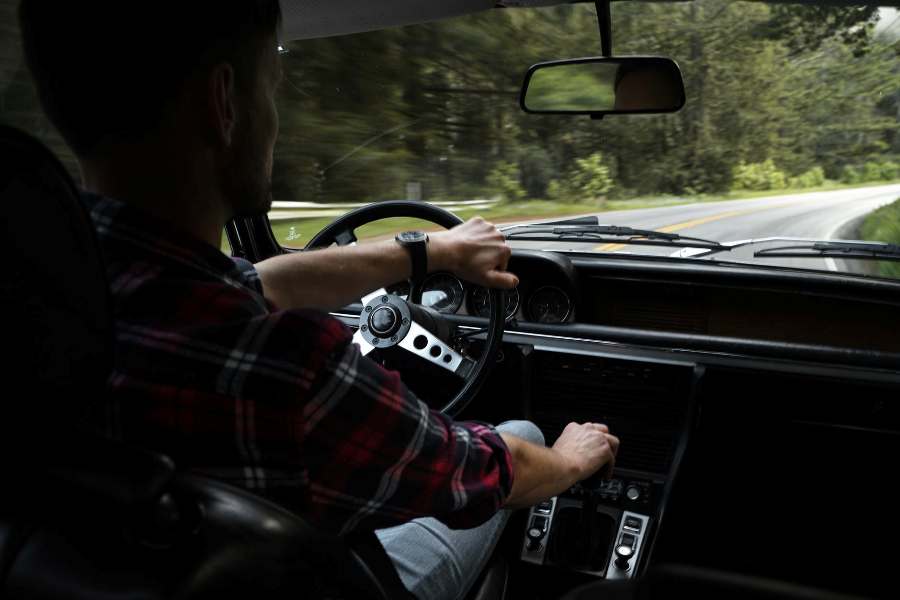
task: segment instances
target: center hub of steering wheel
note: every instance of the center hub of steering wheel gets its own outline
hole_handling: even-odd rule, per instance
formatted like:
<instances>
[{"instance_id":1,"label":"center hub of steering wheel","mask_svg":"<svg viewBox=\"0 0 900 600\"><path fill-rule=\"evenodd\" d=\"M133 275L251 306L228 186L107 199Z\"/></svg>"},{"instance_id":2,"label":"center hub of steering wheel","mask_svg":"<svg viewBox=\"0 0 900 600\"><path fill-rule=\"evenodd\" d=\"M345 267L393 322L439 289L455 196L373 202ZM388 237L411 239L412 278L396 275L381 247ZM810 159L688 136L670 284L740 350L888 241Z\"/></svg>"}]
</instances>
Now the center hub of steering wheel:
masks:
<instances>
[{"instance_id":1,"label":"center hub of steering wheel","mask_svg":"<svg viewBox=\"0 0 900 600\"><path fill-rule=\"evenodd\" d=\"M399 329L401 323L400 316L397 310L389 305L382 305L375 309L370 315L368 320L370 329L373 334L384 337L388 337L394 333Z\"/></svg>"},{"instance_id":2,"label":"center hub of steering wheel","mask_svg":"<svg viewBox=\"0 0 900 600\"><path fill-rule=\"evenodd\" d=\"M370 344L379 348L386 348L396 345L402 341L408 333L412 324L412 317L409 306L404 299L392 294L384 294L370 299L366 304L359 318L359 334Z\"/></svg>"}]
</instances>

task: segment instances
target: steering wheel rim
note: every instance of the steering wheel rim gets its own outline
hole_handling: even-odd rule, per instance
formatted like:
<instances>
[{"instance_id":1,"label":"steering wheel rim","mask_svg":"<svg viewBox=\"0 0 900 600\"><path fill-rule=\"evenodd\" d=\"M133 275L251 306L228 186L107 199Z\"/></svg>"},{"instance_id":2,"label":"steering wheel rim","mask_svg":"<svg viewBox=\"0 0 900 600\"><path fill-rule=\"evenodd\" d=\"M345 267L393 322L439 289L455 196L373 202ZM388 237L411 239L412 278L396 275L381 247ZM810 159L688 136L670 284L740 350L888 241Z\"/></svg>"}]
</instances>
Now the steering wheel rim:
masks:
<instances>
[{"instance_id":1,"label":"steering wheel rim","mask_svg":"<svg viewBox=\"0 0 900 600\"><path fill-rule=\"evenodd\" d=\"M404 217L422 219L449 229L464 222L458 216L444 209L427 203L401 200L375 203L355 209L334 220L317 233L306 245L304 250L309 250L326 247L332 244L347 245L356 242L355 230L362 226L375 221L387 218ZM471 370L463 379L462 387L456 395L438 410L450 416L456 416L472 401L485 382L494 363L494 357L501 344L505 321L505 310L500 291L496 289L489 289L489 322L486 333L486 340L480 356Z\"/></svg>"}]
</instances>

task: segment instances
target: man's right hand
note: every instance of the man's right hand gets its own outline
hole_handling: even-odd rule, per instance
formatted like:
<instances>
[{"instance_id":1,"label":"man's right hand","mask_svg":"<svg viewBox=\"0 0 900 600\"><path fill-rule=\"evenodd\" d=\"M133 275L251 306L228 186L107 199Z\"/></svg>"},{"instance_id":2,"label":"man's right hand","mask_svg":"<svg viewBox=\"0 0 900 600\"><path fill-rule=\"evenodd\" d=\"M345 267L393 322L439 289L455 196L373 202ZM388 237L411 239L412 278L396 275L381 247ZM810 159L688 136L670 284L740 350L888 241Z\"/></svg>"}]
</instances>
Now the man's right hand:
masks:
<instances>
[{"instance_id":1,"label":"man's right hand","mask_svg":"<svg viewBox=\"0 0 900 600\"><path fill-rule=\"evenodd\" d=\"M506 501L506 508L519 508L526 507L561 493L595 473L605 465L613 467L620 440L610 433L606 425L591 423L569 423L551 448L535 445L511 435L501 433L511 453L514 474L512 489Z\"/></svg>"},{"instance_id":2,"label":"man's right hand","mask_svg":"<svg viewBox=\"0 0 900 600\"><path fill-rule=\"evenodd\" d=\"M579 481L585 479L595 473L605 465L609 464L608 473L612 474L612 470L619 445L619 439L610 433L606 425L594 423L578 424L573 422L568 424L551 448L561 455L572 467Z\"/></svg>"}]
</instances>

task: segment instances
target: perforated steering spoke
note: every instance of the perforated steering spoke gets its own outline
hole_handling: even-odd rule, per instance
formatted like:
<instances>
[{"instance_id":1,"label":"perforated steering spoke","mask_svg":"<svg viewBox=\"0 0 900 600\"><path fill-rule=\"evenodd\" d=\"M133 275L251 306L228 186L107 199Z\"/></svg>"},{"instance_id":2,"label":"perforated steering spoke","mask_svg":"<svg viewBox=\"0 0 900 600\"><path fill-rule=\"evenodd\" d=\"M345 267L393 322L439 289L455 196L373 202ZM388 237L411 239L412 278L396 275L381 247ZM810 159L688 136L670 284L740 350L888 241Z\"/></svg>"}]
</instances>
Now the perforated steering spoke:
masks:
<instances>
[{"instance_id":1,"label":"perforated steering spoke","mask_svg":"<svg viewBox=\"0 0 900 600\"><path fill-rule=\"evenodd\" d=\"M398 345L410 352L461 377L466 377L474 364L473 361L461 355L425 328L413 321L410 325L409 331Z\"/></svg>"},{"instance_id":2,"label":"perforated steering spoke","mask_svg":"<svg viewBox=\"0 0 900 600\"><path fill-rule=\"evenodd\" d=\"M372 300L380 296L385 296L389 294L384 288L380 288L374 291L373 291L365 295L360 299L364 307Z\"/></svg>"},{"instance_id":3,"label":"perforated steering spoke","mask_svg":"<svg viewBox=\"0 0 900 600\"><path fill-rule=\"evenodd\" d=\"M354 335L352 339L353 343L359 344L361 354L364 356L368 355L374 348L368 341L364 339L361 331L357 330Z\"/></svg>"}]
</instances>

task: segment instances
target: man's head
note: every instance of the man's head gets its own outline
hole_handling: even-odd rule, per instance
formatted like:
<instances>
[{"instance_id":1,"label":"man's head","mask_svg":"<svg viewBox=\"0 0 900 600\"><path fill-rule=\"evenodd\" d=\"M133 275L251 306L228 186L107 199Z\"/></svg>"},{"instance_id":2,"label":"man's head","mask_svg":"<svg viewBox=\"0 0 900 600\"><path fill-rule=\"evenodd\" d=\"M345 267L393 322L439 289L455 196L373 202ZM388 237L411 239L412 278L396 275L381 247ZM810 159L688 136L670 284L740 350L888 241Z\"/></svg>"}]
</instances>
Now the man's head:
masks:
<instances>
[{"instance_id":1,"label":"man's head","mask_svg":"<svg viewBox=\"0 0 900 600\"><path fill-rule=\"evenodd\" d=\"M278 0L200 0L140 4L119 0L87 0L81 1L21 0L20 19L25 52L44 110L83 164L111 162L124 155L157 155L162 159L202 160L229 214L250 214L267 210L271 200L272 151L278 128L273 94L281 75L276 41L281 12ZM165 147L173 154L163 156Z\"/></svg>"},{"instance_id":2,"label":"man's head","mask_svg":"<svg viewBox=\"0 0 900 600\"><path fill-rule=\"evenodd\" d=\"M682 86L676 71L669 65L662 63L643 64L635 62L623 62L617 69L614 86L615 92L615 110L627 111L638 110L671 110L680 106L682 99Z\"/></svg>"}]
</instances>

